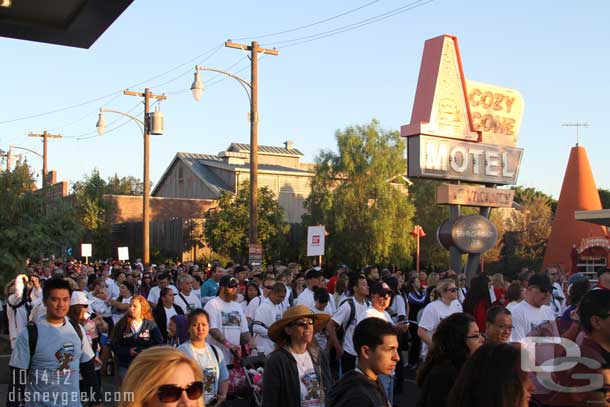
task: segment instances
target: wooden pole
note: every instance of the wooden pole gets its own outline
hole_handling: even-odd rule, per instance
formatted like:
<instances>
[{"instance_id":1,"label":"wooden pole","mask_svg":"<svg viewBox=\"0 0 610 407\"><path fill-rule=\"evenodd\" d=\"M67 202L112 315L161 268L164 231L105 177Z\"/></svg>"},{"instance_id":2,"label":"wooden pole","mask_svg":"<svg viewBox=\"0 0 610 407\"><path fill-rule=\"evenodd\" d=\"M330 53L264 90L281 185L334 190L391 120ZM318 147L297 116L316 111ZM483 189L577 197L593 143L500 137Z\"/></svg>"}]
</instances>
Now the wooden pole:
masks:
<instances>
[{"instance_id":1,"label":"wooden pole","mask_svg":"<svg viewBox=\"0 0 610 407\"><path fill-rule=\"evenodd\" d=\"M419 233L417 233L416 242L416 270L419 277L420 267L420 237Z\"/></svg>"},{"instance_id":2,"label":"wooden pole","mask_svg":"<svg viewBox=\"0 0 610 407\"><path fill-rule=\"evenodd\" d=\"M249 234L249 241L250 245L256 245L258 242L257 234L258 214L257 210L258 206L258 53L263 53L273 55L279 55L278 51L259 47L258 42L253 41L250 46L235 43L228 41L224 43L226 47L250 51L251 69L251 79L250 86L251 90L250 101L250 195L250 204L249 213L250 217Z\"/></svg>"},{"instance_id":3,"label":"wooden pole","mask_svg":"<svg viewBox=\"0 0 610 407\"><path fill-rule=\"evenodd\" d=\"M150 266L150 237L149 233L150 211L150 178L149 173L150 151L150 131L148 117L150 110L150 98L165 100L167 96L152 94L149 88L145 88L145 92L135 92L127 90L123 91L125 95L143 97L145 106L144 115L144 146L143 181L144 185L143 198L143 215L142 219L143 227L143 262L145 266Z\"/></svg>"}]
</instances>

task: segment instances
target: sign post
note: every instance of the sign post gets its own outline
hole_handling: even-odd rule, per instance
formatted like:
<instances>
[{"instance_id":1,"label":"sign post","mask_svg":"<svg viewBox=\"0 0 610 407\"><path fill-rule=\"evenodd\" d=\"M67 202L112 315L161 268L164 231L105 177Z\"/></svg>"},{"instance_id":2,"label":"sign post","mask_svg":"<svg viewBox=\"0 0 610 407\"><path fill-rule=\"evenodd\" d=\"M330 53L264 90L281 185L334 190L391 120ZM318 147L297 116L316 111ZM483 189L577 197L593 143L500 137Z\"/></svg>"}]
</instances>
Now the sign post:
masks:
<instances>
[{"instance_id":1,"label":"sign post","mask_svg":"<svg viewBox=\"0 0 610 407\"><path fill-rule=\"evenodd\" d=\"M307 257L318 257L318 265L321 266L322 260L322 256L324 255L325 245L325 226L308 226L307 247Z\"/></svg>"},{"instance_id":2,"label":"sign post","mask_svg":"<svg viewBox=\"0 0 610 407\"><path fill-rule=\"evenodd\" d=\"M249 244L249 264L253 267L262 265L262 245L260 244Z\"/></svg>"},{"instance_id":3,"label":"sign post","mask_svg":"<svg viewBox=\"0 0 610 407\"><path fill-rule=\"evenodd\" d=\"M88 264L88 258L92 256L92 244L88 244L85 243L81 244L81 257L85 257L85 264Z\"/></svg>"},{"instance_id":4,"label":"sign post","mask_svg":"<svg viewBox=\"0 0 610 407\"><path fill-rule=\"evenodd\" d=\"M129 252L128 247L118 247L118 260L121 261L128 261L129 259Z\"/></svg>"},{"instance_id":5,"label":"sign post","mask_svg":"<svg viewBox=\"0 0 610 407\"><path fill-rule=\"evenodd\" d=\"M469 255L466 267L467 279L471 279L479 267L481 254L495 245L497 238L495 227L489 220L491 207L511 207L515 191L496 189L497 185L516 185L524 149L516 147L524 105L522 96L515 90L467 80L464 74L457 38L448 34L426 40L410 123L401 127L401 136L406 137L408 146L408 177L450 181L437 189L436 203L449 205L450 218L437 229L438 242L450 251L450 267L458 273L462 271L461 256L464 252ZM460 216L461 206L478 206L480 215ZM481 184L485 187L459 185L461 181Z\"/></svg>"}]
</instances>

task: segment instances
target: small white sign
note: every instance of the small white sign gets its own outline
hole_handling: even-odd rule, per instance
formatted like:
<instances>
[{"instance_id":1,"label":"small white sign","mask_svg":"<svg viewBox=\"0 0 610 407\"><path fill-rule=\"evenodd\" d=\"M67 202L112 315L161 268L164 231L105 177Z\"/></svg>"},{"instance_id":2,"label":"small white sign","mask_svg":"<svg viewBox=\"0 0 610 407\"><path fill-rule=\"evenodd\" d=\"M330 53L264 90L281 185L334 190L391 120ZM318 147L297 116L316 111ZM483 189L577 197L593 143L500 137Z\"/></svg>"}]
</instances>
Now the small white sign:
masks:
<instances>
[{"instance_id":1,"label":"small white sign","mask_svg":"<svg viewBox=\"0 0 610 407\"><path fill-rule=\"evenodd\" d=\"M325 238L325 226L308 226L307 249L307 257L324 256Z\"/></svg>"},{"instance_id":2,"label":"small white sign","mask_svg":"<svg viewBox=\"0 0 610 407\"><path fill-rule=\"evenodd\" d=\"M129 256L128 247L118 247L118 257L119 261L127 261L129 260Z\"/></svg>"},{"instance_id":3,"label":"small white sign","mask_svg":"<svg viewBox=\"0 0 610 407\"><path fill-rule=\"evenodd\" d=\"M83 243L82 245L81 243L81 257L91 257L92 255L92 244L87 244Z\"/></svg>"}]
</instances>

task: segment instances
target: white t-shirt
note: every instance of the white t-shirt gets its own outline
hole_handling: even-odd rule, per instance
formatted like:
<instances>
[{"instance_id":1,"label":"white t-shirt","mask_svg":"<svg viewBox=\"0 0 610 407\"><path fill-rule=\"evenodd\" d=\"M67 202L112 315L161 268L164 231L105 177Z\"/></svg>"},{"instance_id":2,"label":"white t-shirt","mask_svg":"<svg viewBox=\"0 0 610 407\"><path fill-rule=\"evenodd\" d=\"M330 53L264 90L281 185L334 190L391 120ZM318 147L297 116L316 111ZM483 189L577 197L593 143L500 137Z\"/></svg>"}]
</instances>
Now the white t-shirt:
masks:
<instances>
[{"instance_id":1,"label":"white t-shirt","mask_svg":"<svg viewBox=\"0 0 610 407\"><path fill-rule=\"evenodd\" d=\"M307 351L302 354L296 354L291 352L297 363L298 374L299 378L301 394L301 407L323 407L324 403L322 399L321 389L322 385L317 377L310 354Z\"/></svg>"},{"instance_id":2,"label":"white t-shirt","mask_svg":"<svg viewBox=\"0 0 610 407\"><path fill-rule=\"evenodd\" d=\"M22 295L12 294L8 297L6 310L9 328L9 333L11 348L15 349L15 342L19 334L28 323L28 319L26 305L24 304L15 309L9 305L18 306L22 300Z\"/></svg>"},{"instance_id":3,"label":"white t-shirt","mask_svg":"<svg viewBox=\"0 0 610 407\"><path fill-rule=\"evenodd\" d=\"M274 342L268 337L268 330L271 325L282 318L284 308L282 303L275 305L267 297L262 303L260 307L258 307L255 313L253 327L253 331L255 335L255 340L257 347L262 347L266 356L267 356L274 350L275 346Z\"/></svg>"},{"instance_id":4,"label":"white t-shirt","mask_svg":"<svg viewBox=\"0 0 610 407\"><path fill-rule=\"evenodd\" d=\"M328 333L326 327L324 327L324 328L314 335L317 342L321 349L325 351L327 350L328 338ZM316 308L314 308L314 313L319 314L328 314L327 308L328 309L329 307L327 303L327 306L322 310L320 310Z\"/></svg>"},{"instance_id":5,"label":"white t-shirt","mask_svg":"<svg viewBox=\"0 0 610 407\"><path fill-rule=\"evenodd\" d=\"M513 301L506 305L506 308L512 313L514 308L521 302Z\"/></svg>"},{"instance_id":6,"label":"white t-shirt","mask_svg":"<svg viewBox=\"0 0 610 407\"><path fill-rule=\"evenodd\" d=\"M259 295L251 300L248 304L246 308L245 314L248 319L253 320L254 320L257 309L261 306L266 298L261 295Z\"/></svg>"},{"instance_id":7,"label":"white t-shirt","mask_svg":"<svg viewBox=\"0 0 610 407\"><path fill-rule=\"evenodd\" d=\"M357 356L353 343L353 334L357 323L366 312L368 308L368 303L364 300L362 304L353 298L355 309L354 317L350 324L346 327L351 311L351 306L349 301L343 302L339 307L336 313L332 316L332 320L343 327L345 333L343 341L343 347L344 351L353 356Z\"/></svg>"},{"instance_id":8,"label":"white t-shirt","mask_svg":"<svg viewBox=\"0 0 610 407\"><path fill-rule=\"evenodd\" d=\"M115 280L109 277L105 279L105 285L108 291L109 296L113 299L116 299L120 294L120 289L118 285Z\"/></svg>"},{"instance_id":9,"label":"white t-shirt","mask_svg":"<svg viewBox=\"0 0 610 407\"><path fill-rule=\"evenodd\" d=\"M240 334L249 332L247 320L240 304L234 301L230 302L226 302L219 297L215 297L206 303L204 308L209 316L209 325L210 329L219 329L224 336L232 345L240 345ZM228 364L232 364L233 359L233 355L227 347L210 336L208 342L219 347L223 352L224 359Z\"/></svg>"},{"instance_id":10,"label":"white t-shirt","mask_svg":"<svg viewBox=\"0 0 610 407\"><path fill-rule=\"evenodd\" d=\"M423 328L433 335L439 323L445 318L455 313L463 312L462 306L457 299L453 301L448 305L447 305L439 299L428 304L423 310L421 319L419 322L419 327ZM422 340L422 357L427 356L428 346Z\"/></svg>"},{"instance_id":11,"label":"white t-shirt","mask_svg":"<svg viewBox=\"0 0 610 407\"><path fill-rule=\"evenodd\" d=\"M174 304L180 306L185 314L187 314L192 310L198 308L202 308L200 296L196 294L195 290L191 290L191 294L187 295L181 292L174 296ZM183 296L187 303L182 299Z\"/></svg>"},{"instance_id":12,"label":"white t-shirt","mask_svg":"<svg viewBox=\"0 0 610 407\"><path fill-rule=\"evenodd\" d=\"M554 323L555 319L551 306L543 305L538 308L530 305L527 301L523 300L511 310L513 323L512 339L516 342L520 342L534 330L540 331L540 336L559 336L556 327Z\"/></svg>"},{"instance_id":13,"label":"white t-shirt","mask_svg":"<svg viewBox=\"0 0 610 407\"><path fill-rule=\"evenodd\" d=\"M566 297L562 289L560 284L556 282L557 283L553 283L553 289L551 297L551 301L550 305L556 318L560 318L562 316L564 309L563 304Z\"/></svg>"},{"instance_id":14,"label":"white t-shirt","mask_svg":"<svg viewBox=\"0 0 610 407\"><path fill-rule=\"evenodd\" d=\"M150 291L147 300L151 303L155 305L157 305L160 297L160 293L161 289L160 290L159 286L155 286L150 289ZM171 285L167 286L172 289L175 295L179 293L175 286Z\"/></svg>"},{"instance_id":15,"label":"white t-shirt","mask_svg":"<svg viewBox=\"0 0 610 407\"><path fill-rule=\"evenodd\" d=\"M392 318L392 322L394 323L398 322L400 316L407 317L407 309L406 304L404 298L401 294L398 294L393 297L389 310L393 311L392 313L388 312L388 313L396 315Z\"/></svg>"},{"instance_id":16,"label":"white t-shirt","mask_svg":"<svg viewBox=\"0 0 610 407\"><path fill-rule=\"evenodd\" d=\"M384 320L389 323L393 325L393 323L392 319L390 315L387 311L380 311L376 309L375 309L371 304L362 316L358 322L359 322L364 319L369 318L378 318Z\"/></svg>"},{"instance_id":17,"label":"white t-shirt","mask_svg":"<svg viewBox=\"0 0 610 407\"><path fill-rule=\"evenodd\" d=\"M164 306L163 308L165 312L166 318L166 329L169 333L169 323L172 316L177 315L177 313L174 307L167 308Z\"/></svg>"},{"instance_id":18,"label":"white t-shirt","mask_svg":"<svg viewBox=\"0 0 610 407\"><path fill-rule=\"evenodd\" d=\"M308 288L306 288L297 298L294 303L296 305L305 305L309 307L315 313L315 307L314 292ZM336 312L336 308L333 301L329 301L328 304L327 309L330 311L329 314L332 315Z\"/></svg>"}]
</instances>

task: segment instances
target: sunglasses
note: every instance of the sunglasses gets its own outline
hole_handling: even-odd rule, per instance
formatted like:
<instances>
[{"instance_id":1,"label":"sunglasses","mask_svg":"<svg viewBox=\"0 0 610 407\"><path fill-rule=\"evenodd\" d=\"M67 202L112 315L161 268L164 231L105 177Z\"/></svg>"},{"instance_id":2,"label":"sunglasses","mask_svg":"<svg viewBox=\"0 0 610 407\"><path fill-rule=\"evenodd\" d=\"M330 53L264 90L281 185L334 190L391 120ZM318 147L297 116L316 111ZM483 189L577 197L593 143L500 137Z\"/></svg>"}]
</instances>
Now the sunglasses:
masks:
<instances>
[{"instance_id":1,"label":"sunglasses","mask_svg":"<svg viewBox=\"0 0 610 407\"><path fill-rule=\"evenodd\" d=\"M305 321L301 321L295 322L290 325L295 326L297 326L303 328L304 328L310 325L314 325L314 322L311 320L307 320Z\"/></svg>"},{"instance_id":2,"label":"sunglasses","mask_svg":"<svg viewBox=\"0 0 610 407\"><path fill-rule=\"evenodd\" d=\"M273 289L273 286L263 286L264 288L269 290Z\"/></svg>"},{"instance_id":3,"label":"sunglasses","mask_svg":"<svg viewBox=\"0 0 610 407\"><path fill-rule=\"evenodd\" d=\"M457 293L457 288L453 287L454 288L449 288L444 291L449 292L455 293L456 291Z\"/></svg>"},{"instance_id":4,"label":"sunglasses","mask_svg":"<svg viewBox=\"0 0 610 407\"><path fill-rule=\"evenodd\" d=\"M157 391L157 396L159 400L164 403L170 403L178 401L182 395L182 392L185 391L187 396L190 400L195 400L201 397L203 393L203 382L199 381L194 381L185 387L181 387L173 384L161 385Z\"/></svg>"}]
</instances>

